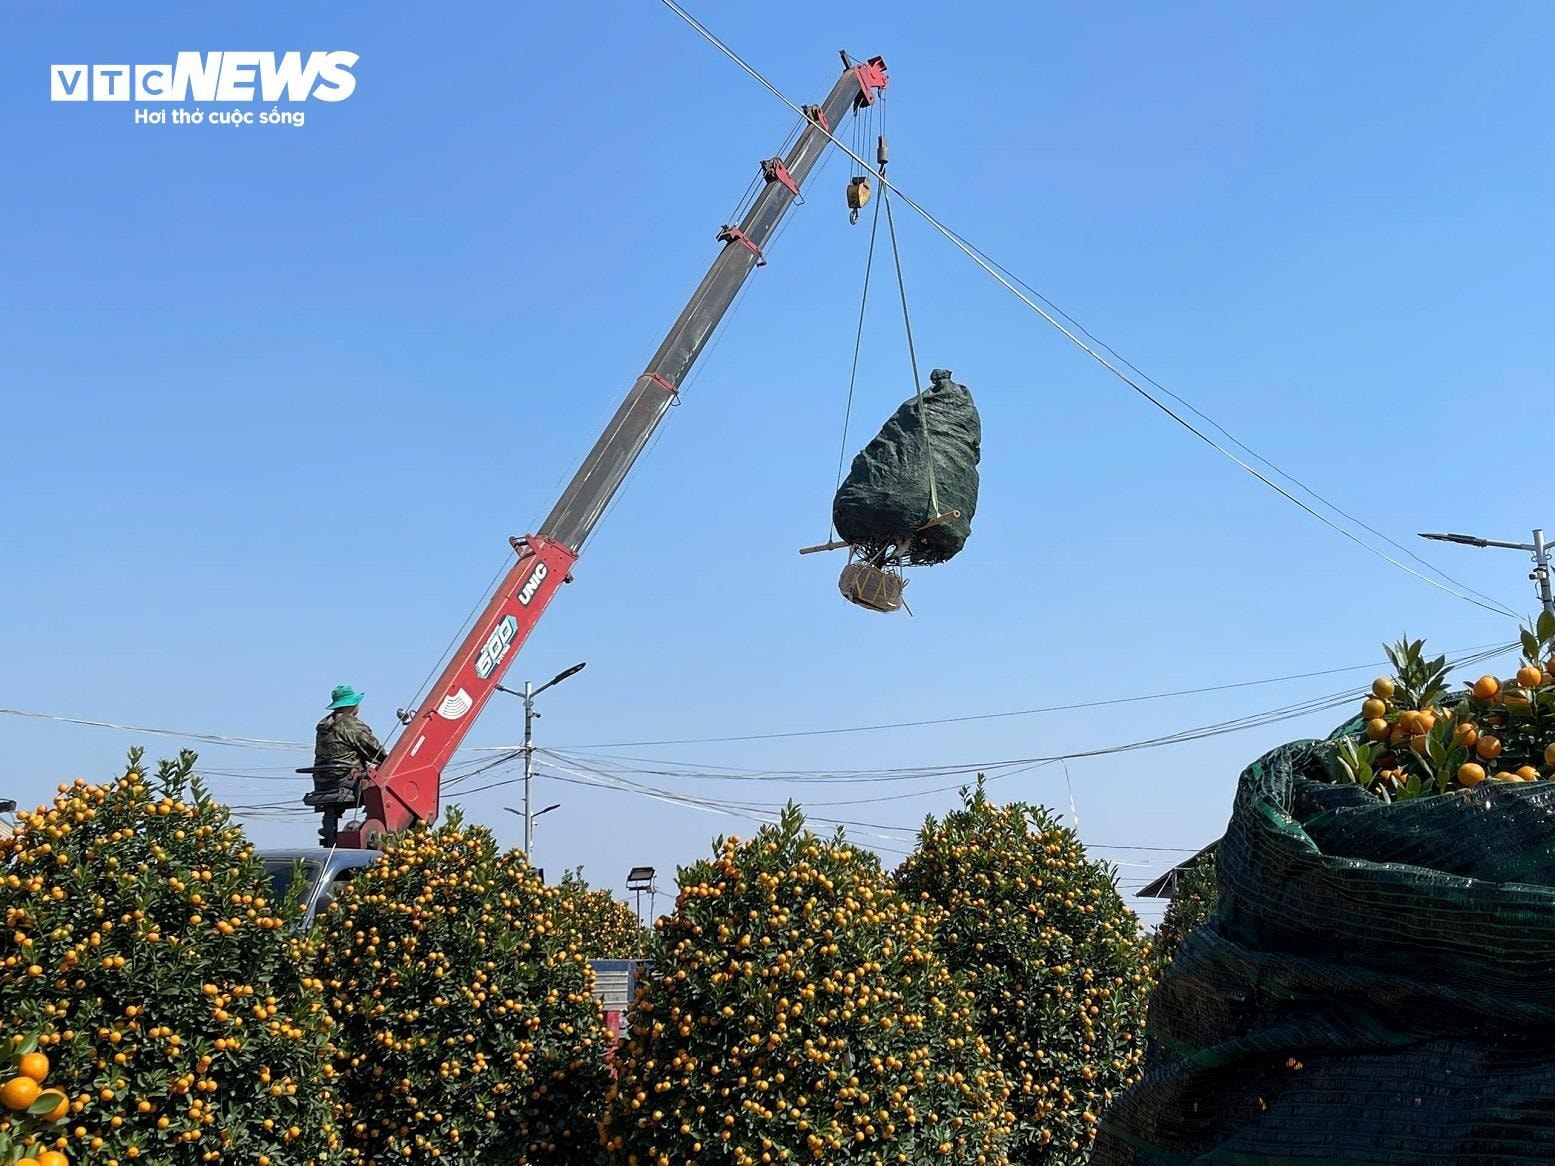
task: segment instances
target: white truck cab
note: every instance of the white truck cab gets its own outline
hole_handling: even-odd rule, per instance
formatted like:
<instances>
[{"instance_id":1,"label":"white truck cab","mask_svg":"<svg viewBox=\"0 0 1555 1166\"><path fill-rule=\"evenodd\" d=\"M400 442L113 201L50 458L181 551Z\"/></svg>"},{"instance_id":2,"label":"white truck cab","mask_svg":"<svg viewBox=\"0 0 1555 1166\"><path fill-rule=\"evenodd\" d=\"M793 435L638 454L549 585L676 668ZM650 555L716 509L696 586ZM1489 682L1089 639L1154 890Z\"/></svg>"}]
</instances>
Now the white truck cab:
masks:
<instances>
[{"instance_id":1,"label":"white truck cab","mask_svg":"<svg viewBox=\"0 0 1555 1166\"><path fill-rule=\"evenodd\" d=\"M270 878L275 898L279 901L286 891L297 863L301 863L305 880L302 927L310 927L318 913L332 901L339 885L355 877L361 869L382 856L379 851L356 849L327 849L313 848L272 849L260 852L260 857Z\"/></svg>"}]
</instances>

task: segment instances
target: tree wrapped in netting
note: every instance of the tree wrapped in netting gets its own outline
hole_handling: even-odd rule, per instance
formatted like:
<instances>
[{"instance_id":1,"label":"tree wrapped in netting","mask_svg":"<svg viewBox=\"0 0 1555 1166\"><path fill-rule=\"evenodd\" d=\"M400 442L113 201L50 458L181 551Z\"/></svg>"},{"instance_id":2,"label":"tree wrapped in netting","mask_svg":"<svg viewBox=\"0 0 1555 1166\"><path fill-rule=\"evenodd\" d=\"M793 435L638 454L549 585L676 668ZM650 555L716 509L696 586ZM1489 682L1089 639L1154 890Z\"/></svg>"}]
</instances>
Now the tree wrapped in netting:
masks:
<instances>
[{"instance_id":1,"label":"tree wrapped in netting","mask_svg":"<svg viewBox=\"0 0 1555 1166\"><path fill-rule=\"evenodd\" d=\"M465 826L456 810L436 829L418 828L390 839L383 858L363 869L319 919L319 966L336 1018L336 1088L347 1149L364 1162L445 1160L460 1163L577 1163L595 1152L598 1111L606 1090L608 1034L592 994L592 971L575 943L557 927L557 895L517 851L500 855L489 829Z\"/></svg>"},{"instance_id":2,"label":"tree wrapped in netting","mask_svg":"<svg viewBox=\"0 0 1555 1166\"><path fill-rule=\"evenodd\" d=\"M582 867L565 872L557 886L556 923L558 928L587 959L631 959L643 957L649 937L631 906L615 898L608 890L591 888L582 875Z\"/></svg>"},{"instance_id":3,"label":"tree wrapped in netting","mask_svg":"<svg viewBox=\"0 0 1555 1166\"><path fill-rule=\"evenodd\" d=\"M969 538L978 500L981 427L979 414L967 387L954 382L948 370L934 369L929 388L901 405L855 459L833 498L833 522L840 536L869 558L888 553L905 562L924 564L944 563L962 550Z\"/></svg>"},{"instance_id":4,"label":"tree wrapped in netting","mask_svg":"<svg viewBox=\"0 0 1555 1166\"><path fill-rule=\"evenodd\" d=\"M1241 775L1229 827L1215 854L1220 900L1212 917L1184 937L1152 998L1144 1075L1106 1115L1095 1158L1098 1165L1164 1166L1187 1162L1362 1162L1375 1166L1546 1161L1555 1138L1555 880L1555 783L1535 777L1463 782L1451 768L1465 747L1428 725L1401 743L1427 765L1387 766L1396 777L1353 765L1364 724L1358 718L1324 741L1297 741L1263 756ZM1496 677L1478 682L1483 695L1458 704L1454 722L1519 734L1531 756L1545 712L1494 704ZM1405 684L1377 684L1379 704L1405 696ZM1417 709L1363 711L1369 721Z\"/></svg>"},{"instance_id":5,"label":"tree wrapped in netting","mask_svg":"<svg viewBox=\"0 0 1555 1166\"><path fill-rule=\"evenodd\" d=\"M765 827L749 842L719 840L713 857L680 870L675 911L658 922L654 970L641 981L620 1066L600 1132L613 1160L640 1166L670 1162L1001 1163L1011 1115L1005 1109L1009 1089L973 1022L971 1001L933 948L933 916L894 889L874 856L836 837L826 841L806 831L801 813L790 805L778 824Z\"/></svg>"},{"instance_id":6,"label":"tree wrapped in netting","mask_svg":"<svg viewBox=\"0 0 1555 1166\"><path fill-rule=\"evenodd\" d=\"M187 751L147 777L136 750L123 777L105 785L63 785L52 805L20 815L16 832L0 842L0 909L7 924L0 936L0 1013L11 1033L29 1034L48 1063L45 1090L60 1090L68 1099L68 1116L32 1144L32 1156L61 1151L85 1162L321 1164L338 1161L327 1085L329 1020L306 944L292 929L300 913L295 901L273 902L271 882L243 832L193 775L195 756ZM0 1136L16 1133L14 1119L0 1119Z\"/></svg>"},{"instance_id":7,"label":"tree wrapped in netting","mask_svg":"<svg viewBox=\"0 0 1555 1166\"><path fill-rule=\"evenodd\" d=\"M1088 1158L1101 1114L1118 1089L1135 1079L1142 1056L1145 1003L1150 983L1148 945L1117 890L1113 871L1105 864L1088 858L1078 837L1045 808L1019 803L998 806L987 799L981 781L974 790L963 792L963 807L937 820L930 815L920 831L917 848L900 866L895 880L903 893L944 913L935 936L947 965L964 979L974 998L976 1023L1015 1088L1010 1103L1017 1119L1011 1163L1079 1163Z\"/></svg>"}]
</instances>

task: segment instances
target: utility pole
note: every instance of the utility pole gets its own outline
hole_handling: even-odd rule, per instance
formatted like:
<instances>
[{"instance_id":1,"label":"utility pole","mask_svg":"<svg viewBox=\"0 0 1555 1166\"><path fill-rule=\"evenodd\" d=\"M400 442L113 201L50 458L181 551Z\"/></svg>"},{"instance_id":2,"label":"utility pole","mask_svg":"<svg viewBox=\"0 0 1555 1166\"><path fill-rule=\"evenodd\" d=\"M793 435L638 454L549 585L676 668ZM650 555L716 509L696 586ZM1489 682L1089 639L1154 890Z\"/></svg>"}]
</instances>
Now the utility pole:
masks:
<instances>
[{"instance_id":1,"label":"utility pole","mask_svg":"<svg viewBox=\"0 0 1555 1166\"><path fill-rule=\"evenodd\" d=\"M533 721L542 715L534 709L534 698L546 690L574 675L586 666L586 662L581 662L558 674L549 681L537 688L527 680L521 693L498 684L497 690L522 698L524 705L524 735L521 750L524 762L523 785L523 854L532 861L531 855L534 820L538 815L531 813L533 770Z\"/></svg>"},{"instance_id":2,"label":"utility pole","mask_svg":"<svg viewBox=\"0 0 1555 1166\"><path fill-rule=\"evenodd\" d=\"M531 860L533 828L532 801L533 753L533 729L534 711L532 682L526 680L523 693L524 709L524 727L523 750L524 757L523 790L523 850L526 860Z\"/></svg>"},{"instance_id":3,"label":"utility pole","mask_svg":"<svg viewBox=\"0 0 1555 1166\"><path fill-rule=\"evenodd\" d=\"M1483 548L1490 547L1523 551L1531 554L1534 567L1528 578L1536 583L1538 594L1544 611L1555 617L1555 596L1552 592L1549 549L1542 529L1534 529L1532 533L1533 543L1521 543L1488 539L1476 536L1451 533L1420 533L1421 538Z\"/></svg>"}]
</instances>

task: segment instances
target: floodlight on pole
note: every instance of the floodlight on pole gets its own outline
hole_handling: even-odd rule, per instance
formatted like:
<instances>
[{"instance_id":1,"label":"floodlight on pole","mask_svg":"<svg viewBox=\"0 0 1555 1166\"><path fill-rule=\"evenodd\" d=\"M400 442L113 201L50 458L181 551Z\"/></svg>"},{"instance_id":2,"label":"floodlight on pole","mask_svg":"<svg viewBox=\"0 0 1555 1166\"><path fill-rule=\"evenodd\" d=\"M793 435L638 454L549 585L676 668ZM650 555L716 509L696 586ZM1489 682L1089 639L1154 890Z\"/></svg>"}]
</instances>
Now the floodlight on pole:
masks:
<instances>
[{"instance_id":1,"label":"floodlight on pole","mask_svg":"<svg viewBox=\"0 0 1555 1166\"><path fill-rule=\"evenodd\" d=\"M1535 567L1528 577L1536 584L1543 611L1555 616L1555 594L1552 590L1549 549L1542 529L1533 529L1531 543L1523 543L1489 539L1478 536L1455 533L1420 533L1420 538L1482 548L1512 549L1530 553Z\"/></svg>"},{"instance_id":2,"label":"floodlight on pole","mask_svg":"<svg viewBox=\"0 0 1555 1166\"><path fill-rule=\"evenodd\" d=\"M657 873L653 867L645 866L637 866L630 869L627 879L627 890L635 894L637 918L640 926L644 926L641 908L641 895L647 892L650 896L650 909L652 909L652 896L656 895L655 877Z\"/></svg>"}]
</instances>

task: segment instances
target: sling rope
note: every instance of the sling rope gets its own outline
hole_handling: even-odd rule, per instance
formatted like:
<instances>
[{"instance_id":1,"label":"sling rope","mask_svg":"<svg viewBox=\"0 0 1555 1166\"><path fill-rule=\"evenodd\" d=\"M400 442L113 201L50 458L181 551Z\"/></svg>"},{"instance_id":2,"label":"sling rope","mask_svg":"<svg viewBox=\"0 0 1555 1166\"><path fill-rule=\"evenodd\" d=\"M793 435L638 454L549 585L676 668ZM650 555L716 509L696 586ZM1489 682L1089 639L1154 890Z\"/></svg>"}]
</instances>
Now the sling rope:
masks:
<instances>
[{"instance_id":1,"label":"sling rope","mask_svg":"<svg viewBox=\"0 0 1555 1166\"><path fill-rule=\"evenodd\" d=\"M841 487L847 450L853 400L855 391L867 302L869 292L879 219L880 205L877 201L872 218L870 236L850 374L834 492ZM836 536L835 517L833 512L831 532Z\"/></svg>"},{"instance_id":2,"label":"sling rope","mask_svg":"<svg viewBox=\"0 0 1555 1166\"><path fill-rule=\"evenodd\" d=\"M882 181L881 203L884 203L890 241L894 259L908 351L916 393L916 404L920 426L923 431L927 456L930 497L930 512L925 521L937 519L941 513L938 496L934 452L929 422L924 407L924 394L915 350L902 265L894 225L894 217L890 202L890 188ZM883 181L885 167L882 163L880 171Z\"/></svg>"},{"instance_id":3,"label":"sling rope","mask_svg":"<svg viewBox=\"0 0 1555 1166\"><path fill-rule=\"evenodd\" d=\"M882 148L882 157L878 166L878 173L882 180L882 193L871 218L871 228L851 365L841 442L838 459L835 490L842 484L863 335L881 207L884 207L903 320L905 337L915 392L915 404L927 454L930 511L924 521L932 521L941 515L931 429L925 407L925 398L912 329L903 268L890 201L890 188L884 181L886 166ZM837 533L833 514L832 533ZM881 126L883 131L884 119L882 111Z\"/></svg>"}]
</instances>

